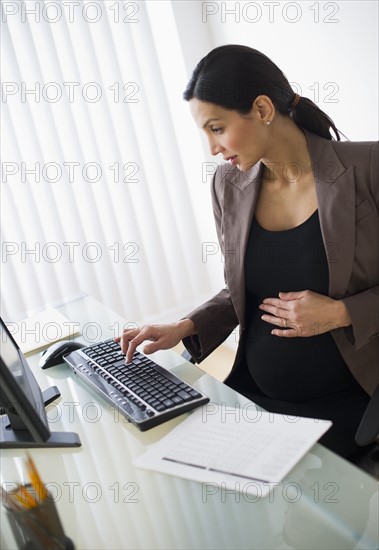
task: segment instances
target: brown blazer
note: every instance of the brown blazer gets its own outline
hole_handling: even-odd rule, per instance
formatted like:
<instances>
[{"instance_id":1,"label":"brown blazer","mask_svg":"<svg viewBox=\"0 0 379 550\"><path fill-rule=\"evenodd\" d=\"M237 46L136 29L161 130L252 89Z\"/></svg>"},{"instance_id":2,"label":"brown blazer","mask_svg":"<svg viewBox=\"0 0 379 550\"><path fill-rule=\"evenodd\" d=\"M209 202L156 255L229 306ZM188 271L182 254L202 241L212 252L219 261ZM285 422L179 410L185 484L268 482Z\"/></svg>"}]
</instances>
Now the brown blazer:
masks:
<instances>
[{"instance_id":1,"label":"brown blazer","mask_svg":"<svg viewBox=\"0 0 379 550\"><path fill-rule=\"evenodd\" d=\"M362 387L371 395L379 382L379 142L339 142L327 140L304 130L312 163L317 193L319 217L329 266L329 296L335 299L342 299L346 305L352 320L350 327L331 330L333 337L347 365ZM250 228L260 187L262 163L258 162L248 172L241 172L235 167L225 164L218 167L212 181L212 199L218 237L225 258L225 287L218 294L186 316L193 321L197 329L197 335L183 339L185 346L198 363L205 359L239 324L240 336L236 358L232 370L237 366L244 348L245 308L244 258Z\"/></svg>"}]
</instances>

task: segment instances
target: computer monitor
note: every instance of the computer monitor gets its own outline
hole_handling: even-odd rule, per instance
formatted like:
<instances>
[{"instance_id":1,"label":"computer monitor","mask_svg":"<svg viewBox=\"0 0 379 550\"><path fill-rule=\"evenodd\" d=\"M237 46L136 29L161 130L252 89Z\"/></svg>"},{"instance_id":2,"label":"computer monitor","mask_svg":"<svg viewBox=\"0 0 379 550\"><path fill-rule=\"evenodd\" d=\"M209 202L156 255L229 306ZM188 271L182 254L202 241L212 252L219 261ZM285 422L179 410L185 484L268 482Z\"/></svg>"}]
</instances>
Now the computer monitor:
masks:
<instances>
[{"instance_id":1,"label":"computer monitor","mask_svg":"<svg viewBox=\"0 0 379 550\"><path fill-rule=\"evenodd\" d=\"M50 432L45 406L60 396L58 388L54 386L42 392L34 375L19 347L8 330L4 322L0 317L0 397L1 419L0 448L64 447L81 446L80 438L76 433L68 432Z\"/></svg>"}]
</instances>

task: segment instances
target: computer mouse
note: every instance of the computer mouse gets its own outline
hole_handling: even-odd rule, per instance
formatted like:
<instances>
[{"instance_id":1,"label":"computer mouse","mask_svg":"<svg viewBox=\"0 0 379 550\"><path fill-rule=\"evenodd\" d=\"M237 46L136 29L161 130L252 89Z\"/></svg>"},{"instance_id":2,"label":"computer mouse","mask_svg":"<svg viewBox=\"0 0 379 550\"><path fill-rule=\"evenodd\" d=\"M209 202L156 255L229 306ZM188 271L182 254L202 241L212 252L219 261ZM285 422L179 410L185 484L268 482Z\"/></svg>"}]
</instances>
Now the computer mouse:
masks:
<instances>
[{"instance_id":1,"label":"computer mouse","mask_svg":"<svg viewBox=\"0 0 379 550\"><path fill-rule=\"evenodd\" d=\"M75 350L86 347L86 345L77 341L61 341L54 344L42 352L42 355L40 359L39 365L42 369L46 369L59 364L63 363L63 356L70 353Z\"/></svg>"}]
</instances>

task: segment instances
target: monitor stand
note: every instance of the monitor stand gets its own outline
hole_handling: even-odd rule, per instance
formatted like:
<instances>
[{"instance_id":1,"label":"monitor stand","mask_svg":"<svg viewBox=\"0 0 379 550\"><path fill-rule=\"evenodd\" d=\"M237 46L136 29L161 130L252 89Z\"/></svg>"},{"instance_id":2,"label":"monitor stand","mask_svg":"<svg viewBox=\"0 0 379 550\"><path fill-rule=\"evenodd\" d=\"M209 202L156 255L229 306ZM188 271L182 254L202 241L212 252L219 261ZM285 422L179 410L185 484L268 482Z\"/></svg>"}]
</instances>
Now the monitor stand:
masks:
<instances>
[{"instance_id":1,"label":"monitor stand","mask_svg":"<svg viewBox=\"0 0 379 550\"><path fill-rule=\"evenodd\" d=\"M44 441L36 441L28 430L22 429L13 429L9 421L9 417L5 415L1 418L0 441L0 448L4 449L17 448L39 448L78 447L82 445L78 434L71 432L51 432L49 438ZM61 394L55 385L42 392L45 407L57 399ZM18 415L12 415L14 419Z\"/></svg>"}]
</instances>

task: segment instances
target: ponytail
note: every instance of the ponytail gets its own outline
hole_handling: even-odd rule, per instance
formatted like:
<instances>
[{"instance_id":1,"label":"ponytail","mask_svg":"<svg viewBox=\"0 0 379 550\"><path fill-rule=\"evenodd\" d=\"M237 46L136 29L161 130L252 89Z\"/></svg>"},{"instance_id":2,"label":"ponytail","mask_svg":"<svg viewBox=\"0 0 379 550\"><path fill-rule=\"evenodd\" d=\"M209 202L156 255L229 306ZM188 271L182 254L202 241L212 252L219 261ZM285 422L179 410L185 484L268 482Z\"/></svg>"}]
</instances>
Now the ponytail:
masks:
<instances>
[{"instance_id":1,"label":"ponytail","mask_svg":"<svg viewBox=\"0 0 379 550\"><path fill-rule=\"evenodd\" d=\"M322 137L329 140L335 139L339 142L341 140L340 133L336 127L332 119L317 106L314 102L307 98L299 96L299 99L296 106L291 107L290 116L298 126ZM330 129L332 129L336 137L334 138L331 133Z\"/></svg>"}]
</instances>

